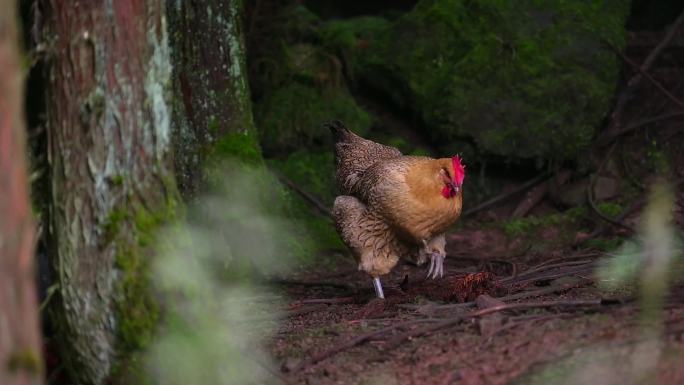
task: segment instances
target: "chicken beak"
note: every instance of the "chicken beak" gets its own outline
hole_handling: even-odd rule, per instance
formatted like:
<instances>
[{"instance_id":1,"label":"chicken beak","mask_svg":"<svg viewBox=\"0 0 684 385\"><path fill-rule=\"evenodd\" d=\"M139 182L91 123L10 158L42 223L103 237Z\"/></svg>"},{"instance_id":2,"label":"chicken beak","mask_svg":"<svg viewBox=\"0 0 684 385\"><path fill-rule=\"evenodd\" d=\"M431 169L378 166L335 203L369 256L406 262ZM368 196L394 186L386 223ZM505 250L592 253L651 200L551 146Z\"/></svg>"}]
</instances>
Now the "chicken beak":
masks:
<instances>
[{"instance_id":1,"label":"chicken beak","mask_svg":"<svg viewBox=\"0 0 684 385\"><path fill-rule=\"evenodd\" d=\"M460 192L461 188L459 185L452 181L452 182L449 183L450 187L450 188L454 193L454 195L458 194Z\"/></svg>"}]
</instances>

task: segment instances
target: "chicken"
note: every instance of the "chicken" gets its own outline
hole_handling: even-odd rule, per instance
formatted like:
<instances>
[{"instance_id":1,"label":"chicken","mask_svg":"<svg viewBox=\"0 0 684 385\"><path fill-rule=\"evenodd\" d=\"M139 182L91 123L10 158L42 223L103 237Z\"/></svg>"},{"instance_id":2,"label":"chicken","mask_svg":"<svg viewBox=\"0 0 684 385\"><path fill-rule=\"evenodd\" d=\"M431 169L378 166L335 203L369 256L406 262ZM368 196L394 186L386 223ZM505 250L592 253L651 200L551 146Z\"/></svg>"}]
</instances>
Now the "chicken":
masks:
<instances>
[{"instance_id":1,"label":"chicken","mask_svg":"<svg viewBox=\"0 0 684 385\"><path fill-rule=\"evenodd\" d=\"M402 257L421 264L430 259L428 275L434 278L443 275L446 242L444 233L448 227L455 223L460 215L462 206L462 185L465 175L465 169L459 157L436 159L417 156L405 156L398 149L366 140L351 132L338 120L327 124L333 135L335 149L336 181L338 189L342 195L336 198L333 211L338 233L357 259L359 268L372 276L377 296L384 299L380 277L390 272Z\"/></svg>"}]
</instances>

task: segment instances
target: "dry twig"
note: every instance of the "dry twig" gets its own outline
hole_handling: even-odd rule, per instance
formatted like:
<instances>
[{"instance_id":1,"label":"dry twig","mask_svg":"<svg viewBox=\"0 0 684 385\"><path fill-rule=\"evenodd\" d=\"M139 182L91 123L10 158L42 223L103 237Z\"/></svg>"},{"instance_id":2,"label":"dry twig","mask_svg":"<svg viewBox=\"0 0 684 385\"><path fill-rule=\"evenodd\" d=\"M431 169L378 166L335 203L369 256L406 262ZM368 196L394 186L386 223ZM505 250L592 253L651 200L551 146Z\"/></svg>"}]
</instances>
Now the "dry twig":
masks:
<instances>
[{"instance_id":1,"label":"dry twig","mask_svg":"<svg viewBox=\"0 0 684 385\"><path fill-rule=\"evenodd\" d=\"M437 322L433 319L415 319L392 325L379 330L360 335L350 340L336 344L333 348L312 356L308 359L301 362L291 371L295 373L346 350L376 338L400 328L420 323L431 322Z\"/></svg>"},{"instance_id":2,"label":"dry twig","mask_svg":"<svg viewBox=\"0 0 684 385\"><path fill-rule=\"evenodd\" d=\"M598 139L596 140L597 145L604 146L611 143L614 140L622 136L640 128L655 123L666 120L682 117L684 117L684 110L679 112L669 113L641 120L634 123L622 129L611 134Z\"/></svg>"},{"instance_id":3,"label":"dry twig","mask_svg":"<svg viewBox=\"0 0 684 385\"><path fill-rule=\"evenodd\" d=\"M632 93L632 91L638 87L643 78L642 74L647 72L660 54L671 41L682 23L684 23L684 13L683 11L671 26L666 34L659 44L651 51L640 67L640 71L629 80L625 89L620 95L617 101L615 110L612 115L610 125L606 131L609 135L619 128L622 114ZM617 49L609 42L607 42L612 49Z\"/></svg>"},{"instance_id":4,"label":"dry twig","mask_svg":"<svg viewBox=\"0 0 684 385\"><path fill-rule=\"evenodd\" d=\"M548 174L546 173L542 173L536 177L524 183L513 190L508 192L503 193L487 201L482 203L475 207L465 211L462 216L465 217L469 216L495 205L534 186L545 179Z\"/></svg>"},{"instance_id":5,"label":"dry twig","mask_svg":"<svg viewBox=\"0 0 684 385\"><path fill-rule=\"evenodd\" d=\"M304 304L343 304L355 302L353 297L341 297L339 298L333 298L311 299L306 299L295 302L290 306L298 306Z\"/></svg>"},{"instance_id":6,"label":"dry twig","mask_svg":"<svg viewBox=\"0 0 684 385\"><path fill-rule=\"evenodd\" d=\"M666 88L641 66L640 66L630 59L623 53L619 51L617 51L618 54L622 59L636 70L645 78L650 82L669 99L680 107L684 109L684 102L675 96L670 92Z\"/></svg>"},{"instance_id":7,"label":"dry twig","mask_svg":"<svg viewBox=\"0 0 684 385\"><path fill-rule=\"evenodd\" d=\"M617 222L622 222L629 216L646 204L645 198L642 198L637 200L617 217L614 220ZM607 226L600 226L585 238L575 243L577 245L587 241L588 240L593 239L603 234L608 228ZM679 178L672 183L672 187L676 189L677 188L684 183L684 178Z\"/></svg>"},{"instance_id":8,"label":"dry twig","mask_svg":"<svg viewBox=\"0 0 684 385\"><path fill-rule=\"evenodd\" d=\"M277 278L271 278L266 281L270 284L295 286L314 287L326 287L324 286L346 289L353 292L357 292L357 288L349 284L329 281L305 281L293 279Z\"/></svg>"},{"instance_id":9,"label":"dry twig","mask_svg":"<svg viewBox=\"0 0 684 385\"><path fill-rule=\"evenodd\" d=\"M314 196L303 189L291 180L276 170L270 168L271 173L273 173L277 177L279 181L298 194L308 202L314 206L319 212L325 215L330 218L332 218L332 214L328 207L319 199Z\"/></svg>"},{"instance_id":10,"label":"dry twig","mask_svg":"<svg viewBox=\"0 0 684 385\"><path fill-rule=\"evenodd\" d=\"M440 330L457 324L464 320L472 318L476 318L503 311L512 310L522 310L538 308L561 307L577 307L596 306L604 304L599 298L598 300L580 300L558 301L549 301L525 303L517 303L500 305L472 312L466 315L448 318L427 327L410 331L402 334L388 341L388 345L392 347L396 346L405 340Z\"/></svg>"},{"instance_id":11,"label":"dry twig","mask_svg":"<svg viewBox=\"0 0 684 385\"><path fill-rule=\"evenodd\" d=\"M529 278L537 279L537 273L541 272L545 272L556 269L566 267L584 266L585 265L591 264L595 261L590 259L583 260L567 261L557 263L549 264L542 264L529 269L521 273L516 277L504 279L498 282L501 284L508 285L518 283L522 280L531 279Z\"/></svg>"}]
</instances>

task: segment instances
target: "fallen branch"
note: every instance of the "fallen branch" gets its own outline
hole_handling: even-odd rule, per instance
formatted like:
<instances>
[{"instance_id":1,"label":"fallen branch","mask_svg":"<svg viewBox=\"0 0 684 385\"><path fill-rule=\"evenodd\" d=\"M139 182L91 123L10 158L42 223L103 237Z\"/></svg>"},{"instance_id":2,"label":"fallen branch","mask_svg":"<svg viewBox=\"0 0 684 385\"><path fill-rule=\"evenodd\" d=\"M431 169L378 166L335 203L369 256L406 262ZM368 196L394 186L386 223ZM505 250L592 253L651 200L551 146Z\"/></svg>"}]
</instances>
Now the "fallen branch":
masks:
<instances>
[{"instance_id":1,"label":"fallen branch","mask_svg":"<svg viewBox=\"0 0 684 385\"><path fill-rule=\"evenodd\" d=\"M641 66L640 66L630 59L623 53L618 50L617 52L620 57L627 63L640 73L645 78L650 82L669 99L680 107L684 109L684 102L675 96L670 92L658 81L654 78Z\"/></svg>"},{"instance_id":2,"label":"fallen branch","mask_svg":"<svg viewBox=\"0 0 684 385\"><path fill-rule=\"evenodd\" d=\"M572 266L562 270L552 272L548 272L541 274L522 279L518 279L514 281L509 283L509 285L521 285L533 282L548 281L564 277L571 276L581 276L592 273L595 267L595 264L591 263L576 266Z\"/></svg>"},{"instance_id":3,"label":"fallen branch","mask_svg":"<svg viewBox=\"0 0 684 385\"><path fill-rule=\"evenodd\" d=\"M643 78L642 73L647 72L667 45L670 43L680 26L684 21L684 13L683 11L671 26L666 34L660 42L649 54L640 67L640 72L634 75L627 83L625 89L620 95L616 104L616 108L611 117L611 122L606 132L609 133L620 126L620 120L623 112L626 107L628 101L633 93L632 91L638 87ZM610 42L606 42L612 49L617 50Z\"/></svg>"},{"instance_id":4,"label":"fallen branch","mask_svg":"<svg viewBox=\"0 0 684 385\"><path fill-rule=\"evenodd\" d=\"M335 282L325 281L304 281L292 279L276 278L267 279L267 283L281 285L299 286L310 287L326 287L324 286L346 289L353 292L357 291L357 288L348 284Z\"/></svg>"},{"instance_id":5,"label":"fallen branch","mask_svg":"<svg viewBox=\"0 0 684 385\"><path fill-rule=\"evenodd\" d=\"M405 340L420 336L446 328L459 323L464 320L472 318L476 318L503 311L514 310L522 310L538 308L561 307L575 307L598 306L602 305L603 301L599 299L597 300L580 300L558 301L548 301L532 303L517 303L500 305L472 312L466 315L449 318L424 328L410 331L402 334L388 341L388 346L393 347L398 345Z\"/></svg>"},{"instance_id":6,"label":"fallen branch","mask_svg":"<svg viewBox=\"0 0 684 385\"><path fill-rule=\"evenodd\" d=\"M676 33L679 28L684 22L684 10L673 23L664 37L659 44L655 47L644 61L642 65L643 70L647 71L649 69L666 46L668 46L670 42L674 37Z\"/></svg>"},{"instance_id":7,"label":"fallen branch","mask_svg":"<svg viewBox=\"0 0 684 385\"><path fill-rule=\"evenodd\" d=\"M615 226L624 228L634 234L634 229L630 226L626 225L621 222L609 217L601 212L596 205L593 196L593 191L595 187L597 178L607 163L616 147L616 143L613 143L609 150L608 150L596 172L590 179L585 192L587 201L591 209L598 217L611 224Z\"/></svg>"},{"instance_id":8,"label":"fallen branch","mask_svg":"<svg viewBox=\"0 0 684 385\"><path fill-rule=\"evenodd\" d=\"M511 261L499 258L489 257L483 257L481 258L463 255L447 254L447 258L454 259L459 259L477 262L478 264L485 263L493 263L504 264L510 266L511 270L511 275L517 275L517 264ZM509 257L512 259L523 255L527 252L528 248L521 254L514 257Z\"/></svg>"},{"instance_id":9,"label":"fallen branch","mask_svg":"<svg viewBox=\"0 0 684 385\"><path fill-rule=\"evenodd\" d=\"M600 218L606 222L614 226L622 228L628 230L632 235L635 231L634 228L622 222L612 218L602 213L598 208L594 200L592 191L593 187L593 182L591 182L586 190L586 196L589 206L594 213Z\"/></svg>"},{"instance_id":10,"label":"fallen branch","mask_svg":"<svg viewBox=\"0 0 684 385\"><path fill-rule=\"evenodd\" d=\"M592 282L589 280L583 280L583 282L579 282L574 285L554 285L541 289L536 290L524 291L514 294L499 298L496 298L504 302L526 299L534 297L538 297L546 295L556 294L562 292L578 287L581 283L588 282Z\"/></svg>"},{"instance_id":11,"label":"fallen branch","mask_svg":"<svg viewBox=\"0 0 684 385\"><path fill-rule=\"evenodd\" d=\"M636 201L629 207L617 217L613 219L617 222L623 222L627 217L645 205L646 202L643 200ZM589 240L596 238L601 235L608 230L609 226L605 225L601 225L586 237L574 243L574 247Z\"/></svg>"},{"instance_id":12,"label":"fallen branch","mask_svg":"<svg viewBox=\"0 0 684 385\"><path fill-rule=\"evenodd\" d=\"M501 284L509 284L517 282L517 281L534 277L534 274L564 267L573 266L581 266L593 263L595 260L586 259L584 260L572 261L568 261L551 264L542 264L529 269L518 274L518 276L513 278L509 278L503 279L498 282Z\"/></svg>"},{"instance_id":13,"label":"fallen branch","mask_svg":"<svg viewBox=\"0 0 684 385\"><path fill-rule=\"evenodd\" d=\"M322 303L319 304L315 304L311 306L308 306L296 309L284 311L281 315L281 318L288 318L298 316L318 311L325 310L328 308L326 304Z\"/></svg>"},{"instance_id":14,"label":"fallen branch","mask_svg":"<svg viewBox=\"0 0 684 385\"><path fill-rule=\"evenodd\" d=\"M530 189L525 195L524 199L521 200L510 216L511 219L518 218L522 218L526 216L529 212L541 202L547 194L549 190L549 186L546 182L545 184L540 184Z\"/></svg>"},{"instance_id":15,"label":"fallen branch","mask_svg":"<svg viewBox=\"0 0 684 385\"><path fill-rule=\"evenodd\" d=\"M498 301L507 302L541 296L555 294L564 291L572 289L579 286L582 283L590 281L588 279L573 285L554 285L537 290L523 291L505 296L496 298ZM434 311L460 309L475 306L476 302L474 301L464 303L434 306Z\"/></svg>"},{"instance_id":16,"label":"fallen branch","mask_svg":"<svg viewBox=\"0 0 684 385\"><path fill-rule=\"evenodd\" d=\"M279 181L298 194L308 202L314 206L319 212L331 218L333 217L331 212L327 206L319 199L314 196L303 189L281 173L274 169L269 168L271 172L277 177Z\"/></svg>"},{"instance_id":17,"label":"fallen branch","mask_svg":"<svg viewBox=\"0 0 684 385\"><path fill-rule=\"evenodd\" d=\"M534 186L538 183L542 181L547 177L548 173L542 173L536 177L524 183L513 190L508 192L503 193L487 201L480 204L475 207L465 211L462 216L466 217L488 208L494 205L512 197Z\"/></svg>"},{"instance_id":18,"label":"fallen branch","mask_svg":"<svg viewBox=\"0 0 684 385\"><path fill-rule=\"evenodd\" d=\"M550 259L539 264L533 267L536 268L552 264L564 262L581 259L585 259L591 257L597 257L602 255L603 253L596 251L590 251L582 253L580 252L568 256Z\"/></svg>"},{"instance_id":19,"label":"fallen branch","mask_svg":"<svg viewBox=\"0 0 684 385\"><path fill-rule=\"evenodd\" d=\"M640 198L642 199L637 200L617 217L614 220L618 222L623 222L628 216L632 214L646 204L645 198ZM608 226L600 226L585 238L581 240L574 243L574 247L589 240L597 237L603 234L608 228ZM682 184L684 184L684 178L680 178L672 183L672 187L676 189Z\"/></svg>"},{"instance_id":20,"label":"fallen branch","mask_svg":"<svg viewBox=\"0 0 684 385\"><path fill-rule=\"evenodd\" d=\"M494 341L493 338L498 334L507 330L517 328L524 323L544 321L561 318L571 318L572 314L556 313L555 314L523 316L512 318L506 324L491 332L487 334L487 338L482 341L479 345L479 349L482 349L490 344Z\"/></svg>"},{"instance_id":21,"label":"fallen branch","mask_svg":"<svg viewBox=\"0 0 684 385\"><path fill-rule=\"evenodd\" d=\"M325 304L315 304L313 305L307 306L296 309L290 310L283 310L278 313L274 313L278 316L271 314L263 316L246 317L246 318L240 320L240 322L251 323L267 321L271 321L281 319L286 319L292 317L298 316L318 311L326 310L329 307Z\"/></svg>"},{"instance_id":22,"label":"fallen branch","mask_svg":"<svg viewBox=\"0 0 684 385\"><path fill-rule=\"evenodd\" d=\"M684 117L684 111L680 112L677 112L666 114L661 115L646 119L636 122L620 130L609 135L607 135L602 138L597 139L597 145L604 146L611 143L614 140L622 136L640 128L655 123L666 120L682 117Z\"/></svg>"},{"instance_id":23,"label":"fallen branch","mask_svg":"<svg viewBox=\"0 0 684 385\"><path fill-rule=\"evenodd\" d=\"M334 298L312 299L307 299L295 302L290 306L298 306L304 304L343 304L355 302L353 297L341 297L339 298Z\"/></svg>"},{"instance_id":24,"label":"fallen branch","mask_svg":"<svg viewBox=\"0 0 684 385\"><path fill-rule=\"evenodd\" d=\"M606 302L600 299L596 300L545 301L534 303L522 303L506 304L492 307L472 312L466 315L443 319L419 319L411 320L389 326L385 328L364 334L352 339L336 344L334 348L321 352L298 364L292 371L296 373L348 349L380 337L395 330L421 323L435 323L428 327L403 333L387 342L390 347L395 346L406 339L415 337L449 327L467 319L476 318L503 311L514 310L524 310L538 308L563 307L578 307L597 306L604 305Z\"/></svg>"},{"instance_id":25,"label":"fallen branch","mask_svg":"<svg viewBox=\"0 0 684 385\"><path fill-rule=\"evenodd\" d=\"M299 363L292 371L295 373L300 371L317 363L335 355L341 352L376 338L394 330L419 323L432 322L437 322L433 319L415 319L392 325L382 329L364 334L350 340L335 344L335 347L317 354Z\"/></svg>"},{"instance_id":26,"label":"fallen branch","mask_svg":"<svg viewBox=\"0 0 684 385\"><path fill-rule=\"evenodd\" d=\"M585 253L547 261L533 267L523 272L516 276L509 277L498 281L498 284L510 286L516 284L524 283L537 280L545 280L583 273L592 269L594 260L587 259L578 261L574 261L571 259L586 258L590 256L601 255L598 253ZM476 305L475 300L463 303L439 305L430 304L424 305L402 304L397 305L400 309L416 310L425 309L426 313L432 313L445 310L453 310L466 309ZM527 291L496 298L496 299L504 302L557 293L557 292L570 289L577 286L558 285L533 291ZM549 273L548 271L564 267L574 267L569 270L562 270ZM546 274L534 275L540 272L546 272ZM550 263L555 261L559 263Z\"/></svg>"}]
</instances>

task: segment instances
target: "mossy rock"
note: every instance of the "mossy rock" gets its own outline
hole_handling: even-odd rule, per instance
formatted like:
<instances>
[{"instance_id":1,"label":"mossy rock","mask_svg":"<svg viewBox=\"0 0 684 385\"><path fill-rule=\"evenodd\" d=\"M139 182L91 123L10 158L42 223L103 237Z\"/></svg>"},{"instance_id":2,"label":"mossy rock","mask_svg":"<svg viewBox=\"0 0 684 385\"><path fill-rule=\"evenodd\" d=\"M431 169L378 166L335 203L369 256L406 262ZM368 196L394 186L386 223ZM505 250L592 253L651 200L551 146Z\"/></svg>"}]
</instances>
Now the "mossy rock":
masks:
<instances>
[{"instance_id":1,"label":"mossy rock","mask_svg":"<svg viewBox=\"0 0 684 385\"><path fill-rule=\"evenodd\" d=\"M322 123L334 119L342 120L357 132L366 133L372 124L371 116L358 105L350 93L345 82L342 60L329 49L319 44L318 36L322 20L302 6L290 6L282 9L273 21L273 37L264 41L268 49L260 48L253 59L253 75L250 80L255 89L254 112L255 121L259 130L261 144L267 157L281 156L304 147L330 148L330 133L322 127Z\"/></svg>"},{"instance_id":2,"label":"mossy rock","mask_svg":"<svg viewBox=\"0 0 684 385\"><path fill-rule=\"evenodd\" d=\"M536 0L509 1L499 0L423 0L410 12L392 23L366 18L330 22L320 35L325 44L339 49L348 60L349 71L356 82L362 82L384 95L398 107L409 111L424 122L433 141L443 143L462 138L473 138L482 153L516 158L573 159L588 144L598 126L609 111L619 72L617 59L605 41L619 48L625 44L625 24L630 5L628 0L590 1L582 2L563 0L544 1Z\"/></svg>"}]
</instances>

